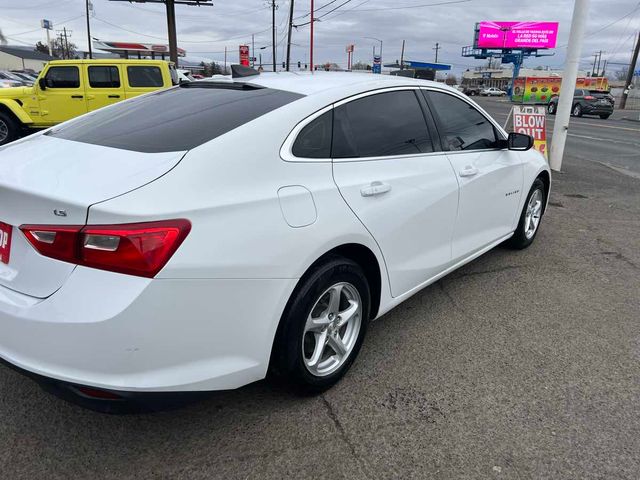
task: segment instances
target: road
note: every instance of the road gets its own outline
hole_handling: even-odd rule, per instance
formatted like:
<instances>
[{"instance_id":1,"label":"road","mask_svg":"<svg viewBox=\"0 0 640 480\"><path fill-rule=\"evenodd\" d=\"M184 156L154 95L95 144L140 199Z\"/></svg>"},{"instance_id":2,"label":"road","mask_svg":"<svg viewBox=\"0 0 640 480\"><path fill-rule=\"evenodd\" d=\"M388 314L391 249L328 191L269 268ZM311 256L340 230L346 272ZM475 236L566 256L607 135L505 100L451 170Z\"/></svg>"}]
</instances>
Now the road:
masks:
<instances>
[{"instance_id":1,"label":"road","mask_svg":"<svg viewBox=\"0 0 640 480\"><path fill-rule=\"evenodd\" d=\"M638 140L637 125L619 120L575 119L562 174L555 174L550 206L533 247L517 253L500 247L429 287L372 324L358 361L339 385L319 397L300 397L262 381L236 391L216 393L204 401L173 411L145 415L111 416L87 411L45 394L32 381L0 366L0 471L6 479L394 479L637 479L640 468L640 279L640 180L597 163L605 157L635 171L638 158L622 157ZM496 116L505 115L508 105L482 100Z\"/></svg>"},{"instance_id":2,"label":"road","mask_svg":"<svg viewBox=\"0 0 640 480\"><path fill-rule=\"evenodd\" d=\"M594 116L576 117L571 118L566 148L571 153L586 160L601 162L640 178L640 111L626 111L616 110L611 118L604 120ZM491 98L475 97L474 99L480 104L497 120L503 125L507 120L511 106L508 101ZM552 133L555 120L555 116L547 116L548 132ZM630 121L625 118L630 118L638 121Z\"/></svg>"}]
</instances>

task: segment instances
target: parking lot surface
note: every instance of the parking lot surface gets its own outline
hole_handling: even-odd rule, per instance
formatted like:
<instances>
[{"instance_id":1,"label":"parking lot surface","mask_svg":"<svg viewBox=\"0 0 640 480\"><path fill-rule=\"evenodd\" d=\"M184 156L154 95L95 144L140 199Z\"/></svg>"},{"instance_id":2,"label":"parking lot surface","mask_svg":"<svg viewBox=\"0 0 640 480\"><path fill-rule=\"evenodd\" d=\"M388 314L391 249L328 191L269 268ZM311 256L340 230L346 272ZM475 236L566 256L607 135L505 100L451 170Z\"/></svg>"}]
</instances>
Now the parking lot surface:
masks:
<instances>
[{"instance_id":1,"label":"parking lot surface","mask_svg":"<svg viewBox=\"0 0 640 480\"><path fill-rule=\"evenodd\" d=\"M640 181L632 175L640 170L639 143L640 125L618 119L584 119L573 120L562 173L554 176L550 205L535 243L528 250L516 252L499 247L426 289L372 324L357 363L338 386L318 397L299 397L263 381L236 391L216 393L204 401L173 411L143 415L111 416L84 410L43 393L33 382L0 366L0 471L5 479L133 478L212 479L316 478L555 479L638 479L640 464ZM502 123L510 106L495 100L480 100Z\"/></svg>"}]
</instances>

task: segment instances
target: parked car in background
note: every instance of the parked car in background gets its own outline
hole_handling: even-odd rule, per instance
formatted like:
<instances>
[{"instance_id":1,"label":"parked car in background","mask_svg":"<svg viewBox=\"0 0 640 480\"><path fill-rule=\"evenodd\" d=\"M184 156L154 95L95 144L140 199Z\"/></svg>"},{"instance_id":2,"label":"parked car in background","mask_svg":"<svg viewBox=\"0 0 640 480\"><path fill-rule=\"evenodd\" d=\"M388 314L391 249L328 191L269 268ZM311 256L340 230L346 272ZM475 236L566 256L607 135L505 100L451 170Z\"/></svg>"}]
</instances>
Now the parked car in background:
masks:
<instances>
[{"instance_id":1,"label":"parked car in background","mask_svg":"<svg viewBox=\"0 0 640 480\"><path fill-rule=\"evenodd\" d=\"M478 96L484 87L480 86L466 85L462 85L462 93L463 93L468 96Z\"/></svg>"},{"instance_id":2,"label":"parked car in background","mask_svg":"<svg viewBox=\"0 0 640 480\"><path fill-rule=\"evenodd\" d=\"M15 76L19 78L26 86L32 86L35 82L37 78L23 72L19 72L13 71L11 73Z\"/></svg>"},{"instance_id":3,"label":"parked car in background","mask_svg":"<svg viewBox=\"0 0 640 480\"><path fill-rule=\"evenodd\" d=\"M484 89L480 91L480 95L483 96L506 96L507 94L506 92L497 88L493 87L489 87Z\"/></svg>"},{"instance_id":4,"label":"parked car in background","mask_svg":"<svg viewBox=\"0 0 640 480\"><path fill-rule=\"evenodd\" d=\"M584 115L596 115L603 119L608 119L614 111L615 99L608 91L576 89L574 93L573 103L571 111L572 116L580 117ZM559 96L553 96L547 106L548 114L555 115L557 111Z\"/></svg>"},{"instance_id":5,"label":"parked car in background","mask_svg":"<svg viewBox=\"0 0 640 480\"><path fill-rule=\"evenodd\" d=\"M23 86L22 82L21 82L14 80L9 80L0 78L0 89L7 88L13 88Z\"/></svg>"},{"instance_id":6,"label":"parked car in background","mask_svg":"<svg viewBox=\"0 0 640 480\"><path fill-rule=\"evenodd\" d=\"M269 371L301 389L318 393L332 386L349 370L360 350L368 324L423 288L503 242L516 249L528 248L536 237L549 195L550 169L528 135L507 132L472 100L443 84L395 76L321 72L293 75L261 74L245 66L232 81L195 81L103 109L0 149L0 230L8 240L0 255L0 358L82 401L103 405L151 394L233 389L264 378Z\"/></svg>"},{"instance_id":7,"label":"parked car in background","mask_svg":"<svg viewBox=\"0 0 640 480\"><path fill-rule=\"evenodd\" d=\"M0 145L6 144L19 137L26 131L49 127L83 114L144 93L167 88L179 82L171 63L160 60L140 60L106 59L104 60L59 60L49 62L40 74L35 84L29 87L0 89Z\"/></svg>"},{"instance_id":8,"label":"parked car in background","mask_svg":"<svg viewBox=\"0 0 640 480\"><path fill-rule=\"evenodd\" d=\"M23 86L27 84L25 80L24 79L9 71L4 70L0 70L0 80L6 80L14 82L19 86Z\"/></svg>"}]
</instances>

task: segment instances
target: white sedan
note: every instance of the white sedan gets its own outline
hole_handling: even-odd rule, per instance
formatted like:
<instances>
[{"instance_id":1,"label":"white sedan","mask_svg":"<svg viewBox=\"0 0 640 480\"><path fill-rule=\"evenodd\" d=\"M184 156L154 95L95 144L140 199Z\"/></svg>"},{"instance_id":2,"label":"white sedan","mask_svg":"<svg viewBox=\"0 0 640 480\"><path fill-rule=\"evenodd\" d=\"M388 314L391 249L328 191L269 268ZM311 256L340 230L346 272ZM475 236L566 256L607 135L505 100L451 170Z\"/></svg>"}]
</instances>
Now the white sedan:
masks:
<instances>
[{"instance_id":1,"label":"white sedan","mask_svg":"<svg viewBox=\"0 0 640 480\"><path fill-rule=\"evenodd\" d=\"M483 96L504 96L508 93L504 91L494 87L492 87L481 90L480 95Z\"/></svg>"},{"instance_id":2,"label":"white sedan","mask_svg":"<svg viewBox=\"0 0 640 480\"><path fill-rule=\"evenodd\" d=\"M423 288L503 242L519 250L534 242L549 194L550 170L528 136L507 133L485 111L461 93L442 84L399 77L342 73L263 73L237 68L232 82L192 82L110 106L0 148L0 359L60 391L100 403L156 392L191 392L231 389L265 378L269 371L306 390L321 391L336 383L355 361L368 324Z\"/></svg>"}]
</instances>

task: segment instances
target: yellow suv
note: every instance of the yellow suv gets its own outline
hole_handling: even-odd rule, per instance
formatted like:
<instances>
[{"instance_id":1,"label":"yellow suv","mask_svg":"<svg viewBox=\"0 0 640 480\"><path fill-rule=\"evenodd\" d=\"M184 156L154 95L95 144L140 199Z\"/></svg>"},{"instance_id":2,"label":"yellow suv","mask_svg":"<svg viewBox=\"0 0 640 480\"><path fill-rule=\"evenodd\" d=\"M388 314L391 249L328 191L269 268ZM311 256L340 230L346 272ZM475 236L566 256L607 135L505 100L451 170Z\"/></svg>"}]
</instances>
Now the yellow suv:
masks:
<instances>
[{"instance_id":1,"label":"yellow suv","mask_svg":"<svg viewBox=\"0 0 640 480\"><path fill-rule=\"evenodd\" d=\"M169 87L177 83L177 74L172 63L161 60L100 59L102 60L59 60L49 62L41 72L35 84L31 87L0 88L0 145L10 142L28 130L46 128L99 108L148 92Z\"/></svg>"}]
</instances>

